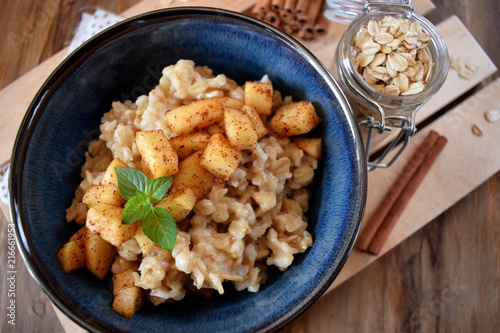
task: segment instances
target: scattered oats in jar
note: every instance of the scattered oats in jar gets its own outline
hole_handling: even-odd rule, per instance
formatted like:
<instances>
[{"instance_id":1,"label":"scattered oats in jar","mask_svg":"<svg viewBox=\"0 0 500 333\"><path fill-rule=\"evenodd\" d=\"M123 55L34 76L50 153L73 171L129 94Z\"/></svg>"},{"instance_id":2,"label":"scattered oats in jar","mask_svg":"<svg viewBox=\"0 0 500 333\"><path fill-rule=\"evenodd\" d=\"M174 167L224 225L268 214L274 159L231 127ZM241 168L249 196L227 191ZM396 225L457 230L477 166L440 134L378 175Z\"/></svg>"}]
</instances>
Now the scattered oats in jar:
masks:
<instances>
[{"instance_id":1,"label":"scattered oats in jar","mask_svg":"<svg viewBox=\"0 0 500 333\"><path fill-rule=\"evenodd\" d=\"M396 96L404 96L417 94L425 88L430 79L433 66L433 61L428 46L431 36L423 30L418 22L391 16L386 16L380 20L372 19L358 31L353 41L351 53L353 63L358 72L367 83L375 89L383 93Z\"/></svg>"}]
</instances>

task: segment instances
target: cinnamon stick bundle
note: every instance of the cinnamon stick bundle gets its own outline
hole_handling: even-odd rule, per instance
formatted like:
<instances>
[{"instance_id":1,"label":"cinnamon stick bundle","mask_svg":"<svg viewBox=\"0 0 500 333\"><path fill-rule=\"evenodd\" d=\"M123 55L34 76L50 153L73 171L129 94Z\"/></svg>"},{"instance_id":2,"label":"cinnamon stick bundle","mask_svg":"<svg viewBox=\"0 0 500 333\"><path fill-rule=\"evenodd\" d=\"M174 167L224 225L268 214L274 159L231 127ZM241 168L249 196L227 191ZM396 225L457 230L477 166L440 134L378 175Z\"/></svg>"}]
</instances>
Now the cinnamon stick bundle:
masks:
<instances>
[{"instance_id":1,"label":"cinnamon stick bundle","mask_svg":"<svg viewBox=\"0 0 500 333\"><path fill-rule=\"evenodd\" d=\"M306 40L310 40L326 33L328 27L329 21L324 17L323 13L326 7L326 0L259 0L252 10L252 16L265 21L277 27L291 35L295 34L300 38Z\"/></svg>"},{"instance_id":2,"label":"cinnamon stick bundle","mask_svg":"<svg viewBox=\"0 0 500 333\"><path fill-rule=\"evenodd\" d=\"M426 138L413 155L405 166L402 173L398 178L391 191L385 197L376 214L368 221L359 238L356 245L360 250L369 252L373 254L378 254L382 248L409 201L415 192L433 164L447 143L447 139L434 131L430 131Z\"/></svg>"}]
</instances>

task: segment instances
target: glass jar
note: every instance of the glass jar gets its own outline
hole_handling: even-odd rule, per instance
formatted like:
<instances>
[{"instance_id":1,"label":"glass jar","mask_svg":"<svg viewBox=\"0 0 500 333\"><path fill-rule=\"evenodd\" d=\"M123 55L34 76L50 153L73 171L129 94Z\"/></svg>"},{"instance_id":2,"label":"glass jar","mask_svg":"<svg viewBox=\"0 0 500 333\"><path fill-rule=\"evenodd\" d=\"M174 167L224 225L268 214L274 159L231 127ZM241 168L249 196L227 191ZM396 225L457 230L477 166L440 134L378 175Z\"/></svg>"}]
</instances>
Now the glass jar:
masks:
<instances>
[{"instance_id":1,"label":"glass jar","mask_svg":"<svg viewBox=\"0 0 500 333\"><path fill-rule=\"evenodd\" d=\"M372 138L372 130L376 129L381 134L399 127L399 133L384 152L373 162L368 161L369 170L379 167L386 167L390 166L406 146L411 135L415 134L415 115L418 109L437 93L447 77L449 65L449 58L445 42L434 25L415 11L409 0L403 0L396 3L385 3L357 0L348 1L330 0L327 4L326 16L337 21L352 19L338 44L331 72L344 92L362 127L369 128L365 144L368 157ZM414 94L402 96L395 96L379 91L365 81L362 75L358 73L358 69L353 58L353 43L359 30L371 20L381 21L386 15L419 23L422 30L430 36L427 47L429 70L429 76L425 86L422 91ZM403 138L404 142L391 160L386 164L383 159ZM361 10L361 15L355 14Z\"/></svg>"}]
</instances>

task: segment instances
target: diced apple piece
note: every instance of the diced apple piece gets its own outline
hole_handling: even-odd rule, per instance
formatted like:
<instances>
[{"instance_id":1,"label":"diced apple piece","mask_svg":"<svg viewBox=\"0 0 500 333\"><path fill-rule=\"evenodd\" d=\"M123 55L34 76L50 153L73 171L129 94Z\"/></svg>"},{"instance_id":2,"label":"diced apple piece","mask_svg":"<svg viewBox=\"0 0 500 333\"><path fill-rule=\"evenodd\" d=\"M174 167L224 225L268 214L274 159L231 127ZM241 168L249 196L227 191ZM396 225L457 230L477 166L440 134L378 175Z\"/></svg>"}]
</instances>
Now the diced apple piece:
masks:
<instances>
[{"instance_id":1,"label":"diced apple piece","mask_svg":"<svg viewBox=\"0 0 500 333\"><path fill-rule=\"evenodd\" d=\"M143 256L146 256L152 249L155 245L155 243L150 239L145 234L141 226L139 226L136 231L134 237L138 243L141 249Z\"/></svg>"},{"instance_id":2,"label":"diced apple piece","mask_svg":"<svg viewBox=\"0 0 500 333\"><path fill-rule=\"evenodd\" d=\"M57 255L60 262L64 271L67 273L83 268L85 265L85 240L87 229L84 225L84 227L80 228L58 252Z\"/></svg>"},{"instance_id":3,"label":"diced apple piece","mask_svg":"<svg viewBox=\"0 0 500 333\"><path fill-rule=\"evenodd\" d=\"M286 104L280 107L271 119L270 124L271 128L278 134L282 136L292 136L307 133L321 123L321 119L317 114L313 105L310 101L299 101Z\"/></svg>"},{"instance_id":4,"label":"diced apple piece","mask_svg":"<svg viewBox=\"0 0 500 333\"><path fill-rule=\"evenodd\" d=\"M111 244L103 239L98 235L91 231L88 231L86 234L85 248L86 260L85 265L88 270L100 279L103 280L106 276L114 260L116 253L116 248Z\"/></svg>"},{"instance_id":5,"label":"diced apple piece","mask_svg":"<svg viewBox=\"0 0 500 333\"><path fill-rule=\"evenodd\" d=\"M225 135L225 130L224 121L223 117L221 120L214 124L206 128L207 133L211 136L217 133Z\"/></svg>"},{"instance_id":6,"label":"diced apple piece","mask_svg":"<svg viewBox=\"0 0 500 333\"><path fill-rule=\"evenodd\" d=\"M107 204L100 204L91 208L90 208L87 214L86 226L91 231L97 234L110 243L117 246L130 239L134 234L137 228L137 222L127 225L122 223L122 216L123 208L118 207Z\"/></svg>"},{"instance_id":7,"label":"diced apple piece","mask_svg":"<svg viewBox=\"0 0 500 333\"><path fill-rule=\"evenodd\" d=\"M212 125L219 121L223 115L223 108L221 102L218 98L207 98L194 101L189 104L178 107L171 110L167 111L165 115L169 126L174 132L180 135L194 132Z\"/></svg>"},{"instance_id":8,"label":"diced apple piece","mask_svg":"<svg viewBox=\"0 0 500 333\"><path fill-rule=\"evenodd\" d=\"M134 269L129 269L113 276L113 293L114 299L112 305L112 309L123 316L130 319L141 307L144 303L146 298L142 288L135 286L133 275Z\"/></svg>"},{"instance_id":9,"label":"diced apple piece","mask_svg":"<svg viewBox=\"0 0 500 333\"><path fill-rule=\"evenodd\" d=\"M246 114L239 110L225 107L224 112L224 120L226 136L231 145L241 150L249 149L252 150L256 148L258 139L257 132L253 126L252 122Z\"/></svg>"},{"instance_id":10,"label":"diced apple piece","mask_svg":"<svg viewBox=\"0 0 500 333\"><path fill-rule=\"evenodd\" d=\"M120 194L118 187L113 185L91 185L83 197L82 202L89 208L96 206L102 203L106 203L111 205L120 207L124 205L126 201Z\"/></svg>"},{"instance_id":11,"label":"diced apple piece","mask_svg":"<svg viewBox=\"0 0 500 333\"><path fill-rule=\"evenodd\" d=\"M100 183L102 185L111 185L118 186L118 182L116 173L115 168L118 167L129 167L126 163L122 161L118 158L114 158L109 165L106 170L102 179Z\"/></svg>"},{"instance_id":12,"label":"diced apple piece","mask_svg":"<svg viewBox=\"0 0 500 333\"><path fill-rule=\"evenodd\" d=\"M242 152L235 147L234 148L222 134L214 134L211 138L210 142L203 152L200 162L201 166L220 179L228 180L236 170L242 157Z\"/></svg>"},{"instance_id":13,"label":"diced apple piece","mask_svg":"<svg viewBox=\"0 0 500 333\"><path fill-rule=\"evenodd\" d=\"M320 138L298 137L293 138L293 142L297 144L298 147L308 154L314 158L318 159L321 157L322 145L322 139Z\"/></svg>"},{"instance_id":14,"label":"diced apple piece","mask_svg":"<svg viewBox=\"0 0 500 333\"><path fill-rule=\"evenodd\" d=\"M78 230L75 234L70 237L69 241L74 241L83 242L85 241L86 231L87 233L87 228L84 226Z\"/></svg>"},{"instance_id":15,"label":"diced apple piece","mask_svg":"<svg viewBox=\"0 0 500 333\"><path fill-rule=\"evenodd\" d=\"M163 198L154 206L161 207L169 211L172 215L175 221L178 222L182 220L191 212L195 205L197 200L197 197L194 191L191 188L181 187L179 189Z\"/></svg>"},{"instance_id":16,"label":"diced apple piece","mask_svg":"<svg viewBox=\"0 0 500 333\"><path fill-rule=\"evenodd\" d=\"M267 83L247 81L245 84L244 97L245 95L245 104L254 107L260 115L264 115L266 116L272 114L273 94L273 88L271 83Z\"/></svg>"},{"instance_id":17,"label":"diced apple piece","mask_svg":"<svg viewBox=\"0 0 500 333\"><path fill-rule=\"evenodd\" d=\"M141 170L151 179L159 177L168 177L174 175L178 170L178 158L177 154L171 145L168 139L162 130L152 130L150 131L138 131L136 134L136 144L142 156L142 163Z\"/></svg>"},{"instance_id":18,"label":"diced apple piece","mask_svg":"<svg viewBox=\"0 0 500 333\"><path fill-rule=\"evenodd\" d=\"M179 172L173 176L172 183L172 189L175 190L181 187L191 188L198 198L210 192L215 180L212 174L201 166L200 161L201 161L202 151L198 151L179 162Z\"/></svg>"},{"instance_id":19,"label":"diced apple piece","mask_svg":"<svg viewBox=\"0 0 500 333\"><path fill-rule=\"evenodd\" d=\"M238 109L242 109L243 105L244 107L244 102L241 100L229 97L220 97L219 100L220 100L223 107L228 107Z\"/></svg>"},{"instance_id":20,"label":"diced apple piece","mask_svg":"<svg viewBox=\"0 0 500 333\"><path fill-rule=\"evenodd\" d=\"M248 105L244 105L241 110L250 118L251 122L257 133L258 139L260 139L268 133L268 131L265 125L260 116L256 110L256 109Z\"/></svg>"},{"instance_id":21,"label":"diced apple piece","mask_svg":"<svg viewBox=\"0 0 500 333\"><path fill-rule=\"evenodd\" d=\"M183 159L195 152L200 150L204 150L208 143L210 139L210 135L205 131L200 131L178 136L171 139L170 142L173 148L177 153L179 159Z\"/></svg>"}]
</instances>

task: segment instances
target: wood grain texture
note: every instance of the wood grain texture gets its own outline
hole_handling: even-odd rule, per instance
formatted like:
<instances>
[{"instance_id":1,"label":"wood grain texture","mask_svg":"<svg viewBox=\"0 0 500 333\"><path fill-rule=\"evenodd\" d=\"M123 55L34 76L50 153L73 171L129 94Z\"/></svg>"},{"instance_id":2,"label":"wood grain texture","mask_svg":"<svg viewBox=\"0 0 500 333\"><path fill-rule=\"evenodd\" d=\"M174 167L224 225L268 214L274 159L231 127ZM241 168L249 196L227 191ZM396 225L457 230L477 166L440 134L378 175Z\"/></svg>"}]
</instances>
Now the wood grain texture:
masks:
<instances>
[{"instance_id":1,"label":"wood grain texture","mask_svg":"<svg viewBox=\"0 0 500 333\"><path fill-rule=\"evenodd\" d=\"M500 222L500 172L495 175L426 226L362 271L323 297L300 317L283 329L282 333L310 332L495 332L500 324ZM452 15L457 15L493 62L496 67L500 68L500 44L492 35L492 31L500 31L500 10L494 0L484 0L480 2L469 0L448 1L444 0L432 0L437 9L426 16L434 23L440 22ZM453 107L498 77L497 73L481 83L467 95L447 107Z\"/></svg>"},{"instance_id":2,"label":"wood grain texture","mask_svg":"<svg viewBox=\"0 0 500 333\"><path fill-rule=\"evenodd\" d=\"M437 217L473 190L500 170L500 147L497 142L500 135L500 126L486 122L484 115L484 111L500 105L500 77L480 91L471 96L412 137L412 142L394 164L388 169L379 168L369 173L368 178L368 192L364 220L368 221L379 212L378 208L382 203L383 198L392 188L409 157L420 144L427 133L431 129L448 138L449 143L441 158L437 160L433 167L409 202L378 257L354 249L344 267L330 289L337 287L377 259L382 255L395 247L425 225ZM474 123L483 128L483 137L479 138L472 133L471 128ZM364 223L360 232L363 233L365 227Z\"/></svg>"},{"instance_id":3,"label":"wood grain texture","mask_svg":"<svg viewBox=\"0 0 500 333\"><path fill-rule=\"evenodd\" d=\"M138 2L137 0L106 1L102 0L87 1L81 0L50 0L46 1L32 0L23 0L19 1L2 1L2 18L0 22L0 30L2 34L0 41L0 89L1 89L51 56L68 45L81 15L81 10L87 6L97 6L113 12L120 12ZM7 238L7 220L4 215L0 213L0 243L2 247L0 254L1 263L0 268L0 308L2 312L0 318L0 331L8 333L13 332L65 332L47 296L30 276L21 258L17 251L16 264L16 326L8 324L7 309L9 287L6 270L7 260L6 244ZM0 114L5 115L5 109Z\"/></svg>"},{"instance_id":4,"label":"wood grain texture","mask_svg":"<svg viewBox=\"0 0 500 333\"><path fill-rule=\"evenodd\" d=\"M6 1L2 3L3 18L0 22L0 31L6 32L0 41L0 89L4 87L54 54L70 44L74 30L80 19L82 10L97 6L116 13L120 13L138 2L137 0L108 1L96 0L89 1L85 0L49 0L45 1L31 0L23 0L19 1Z\"/></svg>"},{"instance_id":5,"label":"wood grain texture","mask_svg":"<svg viewBox=\"0 0 500 333\"><path fill-rule=\"evenodd\" d=\"M304 314L284 329L282 333L309 332L492 332L499 327L500 277L500 197L498 191L500 187L500 172L446 212L360 273L326 295Z\"/></svg>"}]
</instances>

